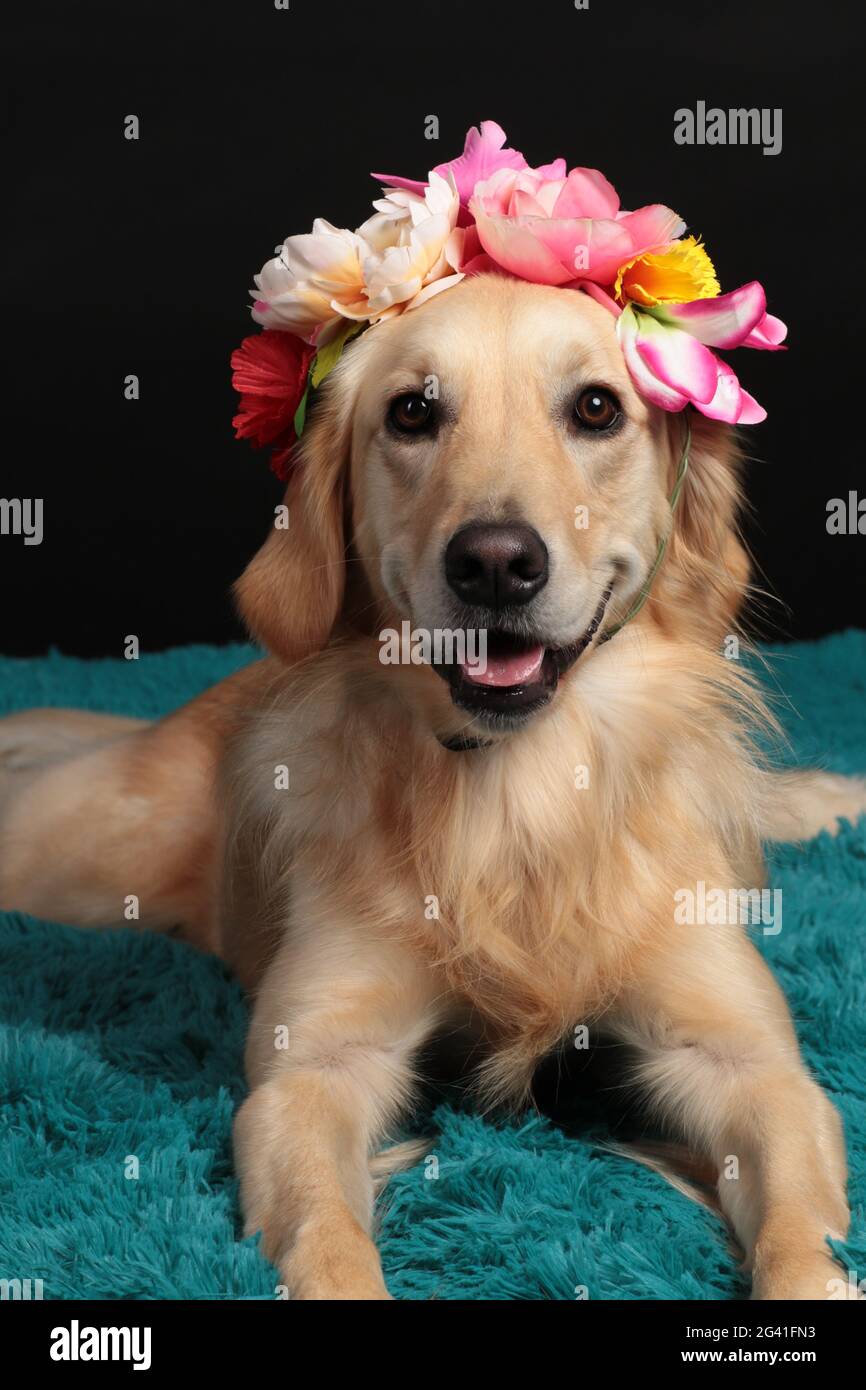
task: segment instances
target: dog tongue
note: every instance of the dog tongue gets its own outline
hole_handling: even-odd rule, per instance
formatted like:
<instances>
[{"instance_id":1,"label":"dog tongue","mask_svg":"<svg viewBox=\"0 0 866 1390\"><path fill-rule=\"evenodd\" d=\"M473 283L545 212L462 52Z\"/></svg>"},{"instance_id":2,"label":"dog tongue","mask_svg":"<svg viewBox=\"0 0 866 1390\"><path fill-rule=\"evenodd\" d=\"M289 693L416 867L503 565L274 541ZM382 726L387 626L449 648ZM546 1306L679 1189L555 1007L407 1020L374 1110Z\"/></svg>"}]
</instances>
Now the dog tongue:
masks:
<instances>
[{"instance_id":1,"label":"dog tongue","mask_svg":"<svg viewBox=\"0 0 866 1390\"><path fill-rule=\"evenodd\" d=\"M544 647L540 645L518 653L494 655L488 652L486 666L483 671L479 669L477 664L462 663L461 667L464 677L472 683L496 687L507 687L527 684L539 675L544 657Z\"/></svg>"}]
</instances>

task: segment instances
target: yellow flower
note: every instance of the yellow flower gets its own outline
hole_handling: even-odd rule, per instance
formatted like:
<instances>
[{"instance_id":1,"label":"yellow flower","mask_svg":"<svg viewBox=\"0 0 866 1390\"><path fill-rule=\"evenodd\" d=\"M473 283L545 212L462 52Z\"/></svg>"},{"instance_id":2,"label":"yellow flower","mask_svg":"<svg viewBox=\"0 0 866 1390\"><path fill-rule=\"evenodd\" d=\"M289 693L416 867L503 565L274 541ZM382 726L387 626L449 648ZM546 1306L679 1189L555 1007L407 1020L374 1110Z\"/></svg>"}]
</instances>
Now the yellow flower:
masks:
<instances>
[{"instance_id":1,"label":"yellow flower","mask_svg":"<svg viewBox=\"0 0 866 1390\"><path fill-rule=\"evenodd\" d=\"M623 265L617 275L614 288L615 296L620 303L631 301L649 308L664 303L682 303L719 296L720 288L712 262L702 243L696 237L687 237L671 243L664 252L657 254L647 253Z\"/></svg>"}]
</instances>

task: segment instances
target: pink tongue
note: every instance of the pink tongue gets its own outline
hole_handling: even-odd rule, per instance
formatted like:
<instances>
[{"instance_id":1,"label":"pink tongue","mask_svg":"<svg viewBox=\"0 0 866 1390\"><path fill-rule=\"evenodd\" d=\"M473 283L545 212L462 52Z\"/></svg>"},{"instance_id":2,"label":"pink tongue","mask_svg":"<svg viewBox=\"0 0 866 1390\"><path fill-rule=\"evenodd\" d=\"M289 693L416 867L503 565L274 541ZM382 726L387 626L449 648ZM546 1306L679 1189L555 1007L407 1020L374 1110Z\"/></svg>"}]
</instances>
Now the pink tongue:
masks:
<instances>
[{"instance_id":1,"label":"pink tongue","mask_svg":"<svg viewBox=\"0 0 866 1390\"><path fill-rule=\"evenodd\" d=\"M537 646L523 652L511 655L495 656L488 654L485 671L480 670L477 665L463 663L461 667L464 677L471 682L482 685L498 687L506 687L526 684L535 678L540 671L544 657L544 646Z\"/></svg>"}]
</instances>

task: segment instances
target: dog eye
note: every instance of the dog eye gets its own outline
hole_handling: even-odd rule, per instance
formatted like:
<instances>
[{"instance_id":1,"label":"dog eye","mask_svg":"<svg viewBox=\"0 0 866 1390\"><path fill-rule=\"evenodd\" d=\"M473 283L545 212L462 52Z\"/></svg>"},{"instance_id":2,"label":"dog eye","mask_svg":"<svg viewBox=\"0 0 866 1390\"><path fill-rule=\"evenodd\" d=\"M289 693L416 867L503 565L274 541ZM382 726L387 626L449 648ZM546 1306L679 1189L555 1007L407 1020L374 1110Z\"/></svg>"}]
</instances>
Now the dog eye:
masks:
<instances>
[{"instance_id":1,"label":"dog eye","mask_svg":"<svg viewBox=\"0 0 866 1390\"><path fill-rule=\"evenodd\" d=\"M418 434L430 428L434 421L433 403L421 392L411 392L401 395L392 401L388 413L388 419L395 429L404 434Z\"/></svg>"},{"instance_id":2,"label":"dog eye","mask_svg":"<svg viewBox=\"0 0 866 1390\"><path fill-rule=\"evenodd\" d=\"M620 406L616 397L605 388L591 387L581 391L574 405L574 415L576 423L583 428L597 431L609 429L620 417Z\"/></svg>"}]
</instances>

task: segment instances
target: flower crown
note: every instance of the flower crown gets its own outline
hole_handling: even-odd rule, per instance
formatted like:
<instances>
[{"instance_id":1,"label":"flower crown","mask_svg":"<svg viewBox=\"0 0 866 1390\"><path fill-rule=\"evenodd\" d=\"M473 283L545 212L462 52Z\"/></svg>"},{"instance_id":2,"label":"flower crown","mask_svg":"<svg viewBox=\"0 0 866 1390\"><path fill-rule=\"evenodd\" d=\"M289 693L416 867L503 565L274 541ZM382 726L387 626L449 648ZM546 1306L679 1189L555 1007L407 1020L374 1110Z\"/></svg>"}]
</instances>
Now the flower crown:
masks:
<instances>
[{"instance_id":1,"label":"flower crown","mask_svg":"<svg viewBox=\"0 0 866 1390\"><path fill-rule=\"evenodd\" d=\"M255 278L252 316L267 331L246 339L232 356L233 384L241 396L235 434L273 449L271 466L280 478L288 475L293 449L302 431L308 398L335 366L346 343L363 328L411 310L470 275L492 270L535 283L584 290L611 312L627 368L638 393L666 411L680 411L690 403L706 416L733 424L758 424L767 414L710 348L778 349L786 335L786 325L766 312L765 292L756 280L723 296L707 250L672 209L659 204L623 212L615 189L599 171L582 167L567 171L564 159L532 169L520 153L506 146L506 134L496 122L488 121L468 131L463 154L432 169L426 182L375 173L384 195L373 203L375 214L353 232L317 219L310 234L288 237Z\"/></svg>"}]
</instances>

